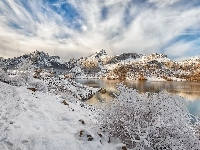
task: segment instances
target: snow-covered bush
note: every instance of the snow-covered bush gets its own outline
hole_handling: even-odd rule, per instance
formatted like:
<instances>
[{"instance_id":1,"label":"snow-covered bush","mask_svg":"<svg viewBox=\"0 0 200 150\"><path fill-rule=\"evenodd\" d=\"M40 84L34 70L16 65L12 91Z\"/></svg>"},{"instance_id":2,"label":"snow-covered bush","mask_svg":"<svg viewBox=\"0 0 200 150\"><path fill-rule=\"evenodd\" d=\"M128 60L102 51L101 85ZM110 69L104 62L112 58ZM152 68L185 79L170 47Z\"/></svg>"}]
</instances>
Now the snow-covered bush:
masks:
<instances>
[{"instance_id":1,"label":"snow-covered bush","mask_svg":"<svg viewBox=\"0 0 200 150\"><path fill-rule=\"evenodd\" d=\"M90 98L99 90L98 88L94 88L84 85L81 84L69 79L60 79L56 77L50 77L52 78L46 77L48 78L43 78L43 80L47 86L49 91L54 93L57 94L69 93L80 100L86 100Z\"/></svg>"},{"instance_id":2,"label":"snow-covered bush","mask_svg":"<svg viewBox=\"0 0 200 150\"><path fill-rule=\"evenodd\" d=\"M35 88L37 91L46 92L48 91L48 89L46 85L43 81L37 80L39 81L33 81L28 83L28 87L31 88Z\"/></svg>"},{"instance_id":3,"label":"snow-covered bush","mask_svg":"<svg viewBox=\"0 0 200 150\"><path fill-rule=\"evenodd\" d=\"M19 86L23 85L23 83L22 79L18 76L12 77L8 76L8 75L4 70L0 69L0 81L2 81L2 82L10 84L10 85Z\"/></svg>"},{"instance_id":4,"label":"snow-covered bush","mask_svg":"<svg viewBox=\"0 0 200 150\"><path fill-rule=\"evenodd\" d=\"M16 77L8 77L7 79L7 83L14 86L23 86L24 84L24 80L20 77L18 76L14 76Z\"/></svg>"},{"instance_id":5,"label":"snow-covered bush","mask_svg":"<svg viewBox=\"0 0 200 150\"><path fill-rule=\"evenodd\" d=\"M0 69L0 80L3 81L8 77L4 70Z\"/></svg>"},{"instance_id":6,"label":"snow-covered bush","mask_svg":"<svg viewBox=\"0 0 200 150\"><path fill-rule=\"evenodd\" d=\"M152 94L148 93L142 94L138 94L136 90L130 89L119 83L118 88L120 94L109 104L102 104L97 112L97 121L101 128L108 131L109 135L113 137L120 138L129 148L138 149L153 149L157 150L166 149L172 149L176 150L181 149L187 150L196 149L200 149L200 142L197 136L198 131L191 122L191 116L181 101L184 101L181 97L168 94L163 92L158 94Z\"/></svg>"},{"instance_id":7,"label":"snow-covered bush","mask_svg":"<svg viewBox=\"0 0 200 150\"><path fill-rule=\"evenodd\" d=\"M22 78L20 79L24 80L24 84L27 84L27 82L31 82L33 80L33 76L34 66L33 66L31 61L29 60L25 60L27 59L23 60L20 64L19 63L17 67L18 73L18 75Z\"/></svg>"}]
</instances>

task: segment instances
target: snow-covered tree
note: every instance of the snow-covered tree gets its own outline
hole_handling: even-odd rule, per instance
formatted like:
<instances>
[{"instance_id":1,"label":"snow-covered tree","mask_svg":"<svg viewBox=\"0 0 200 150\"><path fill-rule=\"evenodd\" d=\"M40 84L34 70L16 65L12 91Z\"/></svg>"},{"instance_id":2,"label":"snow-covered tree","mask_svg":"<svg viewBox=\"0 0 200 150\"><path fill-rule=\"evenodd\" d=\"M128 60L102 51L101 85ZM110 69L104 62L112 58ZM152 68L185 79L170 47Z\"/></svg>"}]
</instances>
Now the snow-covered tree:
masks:
<instances>
[{"instance_id":1,"label":"snow-covered tree","mask_svg":"<svg viewBox=\"0 0 200 150\"><path fill-rule=\"evenodd\" d=\"M0 80L3 81L8 77L4 70L0 69Z\"/></svg>"},{"instance_id":2,"label":"snow-covered tree","mask_svg":"<svg viewBox=\"0 0 200 150\"><path fill-rule=\"evenodd\" d=\"M200 148L200 142L198 138L200 132L199 123L197 119L195 125L191 122L192 117L190 113L188 112L183 103L183 99L181 97L168 94L163 92L158 94L154 94L146 93L142 95L138 94L136 90L130 89L121 84L117 86L120 93L116 97L111 103L110 105L106 104L100 107L97 112L97 117L98 123L103 130L107 130L110 136L120 138L129 148L133 148L135 150L155 149L156 150L167 149L171 150L172 149L176 150L181 149L187 150L198 149Z\"/></svg>"},{"instance_id":3,"label":"snow-covered tree","mask_svg":"<svg viewBox=\"0 0 200 150\"><path fill-rule=\"evenodd\" d=\"M20 63L19 63L17 67L18 73L19 76L24 80L25 84L28 82L32 81L33 80L33 76L34 66L33 66L31 61L26 59L24 60Z\"/></svg>"},{"instance_id":4,"label":"snow-covered tree","mask_svg":"<svg viewBox=\"0 0 200 150\"><path fill-rule=\"evenodd\" d=\"M0 57L0 68L3 68L4 67L4 63L3 62L4 58L2 57Z\"/></svg>"}]
</instances>

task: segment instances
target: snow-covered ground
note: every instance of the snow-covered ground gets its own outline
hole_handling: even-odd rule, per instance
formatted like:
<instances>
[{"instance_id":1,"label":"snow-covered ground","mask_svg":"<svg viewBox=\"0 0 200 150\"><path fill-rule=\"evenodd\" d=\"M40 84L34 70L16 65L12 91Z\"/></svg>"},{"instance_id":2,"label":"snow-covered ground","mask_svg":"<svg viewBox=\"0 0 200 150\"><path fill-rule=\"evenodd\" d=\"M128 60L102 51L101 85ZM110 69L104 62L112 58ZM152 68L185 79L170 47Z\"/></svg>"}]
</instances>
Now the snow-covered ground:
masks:
<instances>
[{"instance_id":1,"label":"snow-covered ground","mask_svg":"<svg viewBox=\"0 0 200 150\"><path fill-rule=\"evenodd\" d=\"M52 94L42 93L38 91L34 92L29 90L25 87L16 87L0 82L0 150L68 150L110 150L117 149L117 147L121 146L120 144L108 143L109 139L102 133L96 130L95 126L95 121L92 116L92 110L81 107L80 102L70 102L66 98L67 105L62 104L63 100L60 96L56 96ZM100 134L104 136L102 138Z\"/></svg>"}]
</instances>

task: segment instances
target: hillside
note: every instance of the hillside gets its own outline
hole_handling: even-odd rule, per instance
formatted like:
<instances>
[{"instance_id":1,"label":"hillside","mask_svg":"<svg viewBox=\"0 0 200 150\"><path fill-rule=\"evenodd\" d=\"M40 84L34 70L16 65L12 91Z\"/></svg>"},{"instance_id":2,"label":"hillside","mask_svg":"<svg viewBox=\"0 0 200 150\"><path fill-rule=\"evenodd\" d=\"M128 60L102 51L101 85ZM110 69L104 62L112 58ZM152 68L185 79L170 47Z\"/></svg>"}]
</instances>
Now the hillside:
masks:
<instances>
[{"instance_id":1,"label":"hillside","mask_svg":"<svg viewBox=\"0 0 200 150\"><path fill-rule=\"evenodd\" d=\"M23 87L16 87L8 85L4 83L0 82L0 141L0 150L14 150L18 149L31 150L59 150L63 149L86 150L98 150L106 149L113 150L118 147L113 143L108 143L108 138L102 133L100 131L94 130L95 125L95 121L92 116L91 110L84 108L82 103L71 97L70 101L66 100L64 104L62 97L56 96L56 95L39 92L34 92ZM104 137L99 137L98 133L102 135Z\"/></svg>"}]
</instances>

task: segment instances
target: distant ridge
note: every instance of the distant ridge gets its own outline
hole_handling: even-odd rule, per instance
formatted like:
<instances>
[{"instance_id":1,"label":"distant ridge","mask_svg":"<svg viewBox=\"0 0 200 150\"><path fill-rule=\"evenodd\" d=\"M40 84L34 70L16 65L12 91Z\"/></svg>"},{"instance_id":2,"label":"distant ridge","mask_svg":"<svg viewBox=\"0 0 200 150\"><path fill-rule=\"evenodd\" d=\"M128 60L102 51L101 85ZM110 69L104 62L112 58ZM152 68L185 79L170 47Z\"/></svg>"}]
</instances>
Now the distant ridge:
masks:
<instances>
[{"instance_id":1,"label":"distant ridge","mask_svg":"<svg viewBox=\"0 0 200 150\"><path fill-rule=\"evenodd\" d=\"M7 69L13 69L17 67L21 62L26 61L31 61L33 65L37 68L46 68L63 69L67 69L67 67L65 63L61 60L59 56L50 56L42 51L37 51L37 50L29 54L27 54L17 57L5 59L2 59L1 61Z\"/></svg>"}]
</instances>

